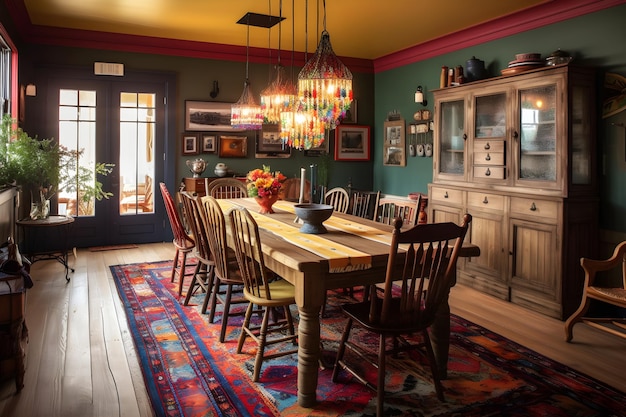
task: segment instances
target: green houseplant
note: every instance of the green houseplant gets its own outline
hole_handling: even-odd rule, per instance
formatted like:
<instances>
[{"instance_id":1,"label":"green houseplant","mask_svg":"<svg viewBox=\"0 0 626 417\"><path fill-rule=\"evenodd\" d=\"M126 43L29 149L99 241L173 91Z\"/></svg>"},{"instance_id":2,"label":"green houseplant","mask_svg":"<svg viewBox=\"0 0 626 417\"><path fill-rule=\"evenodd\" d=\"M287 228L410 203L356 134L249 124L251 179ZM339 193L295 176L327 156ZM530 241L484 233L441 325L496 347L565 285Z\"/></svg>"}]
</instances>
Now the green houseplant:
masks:
<instances>
[{"instance_id":1,"label":"green houseplant","mask_svg":"<svg viewBox=\"0 0 626 417\"><path fill-rule=\"evenodd\" d=\"M84 150L72 150L60 145L53 139L40 139L30 136L20 128L16 128L15 120L5 114L0 125L0 185L5 185L21 187L24 192L30 193L31 201L31 218L45 218L49 213L50 199L61 190L78 194L78 213L86 213L95 200L107 199L114 194L103 190L103 184L97 179L97 175L107 175L111 172L114 165L105 163L95 163L95 174L86 167L79 165L79 161Z\"/></svg>"}]
</instances>

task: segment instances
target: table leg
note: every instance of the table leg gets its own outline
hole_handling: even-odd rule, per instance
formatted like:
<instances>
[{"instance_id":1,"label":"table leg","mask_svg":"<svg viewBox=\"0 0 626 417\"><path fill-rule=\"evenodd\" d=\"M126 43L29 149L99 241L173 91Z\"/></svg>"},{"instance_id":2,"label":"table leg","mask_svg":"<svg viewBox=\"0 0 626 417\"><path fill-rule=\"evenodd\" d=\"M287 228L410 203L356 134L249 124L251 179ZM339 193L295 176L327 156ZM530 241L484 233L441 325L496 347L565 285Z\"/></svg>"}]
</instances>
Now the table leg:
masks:
<instances>
[{"instance_id":1,"label":"table leg","mask_svg":"<svg viewBox=\"0 0 626 417\"><path fill-rule=\"evenodd\" d=\"M318 377L319 358L321 354L320 349L320 328L319 315L320 307L307 308L299 306L298 343L298 375L297 379L298 391L298 404L303 407L312 408L316 403L316 392Z\"/></svg>"}]
</instances>

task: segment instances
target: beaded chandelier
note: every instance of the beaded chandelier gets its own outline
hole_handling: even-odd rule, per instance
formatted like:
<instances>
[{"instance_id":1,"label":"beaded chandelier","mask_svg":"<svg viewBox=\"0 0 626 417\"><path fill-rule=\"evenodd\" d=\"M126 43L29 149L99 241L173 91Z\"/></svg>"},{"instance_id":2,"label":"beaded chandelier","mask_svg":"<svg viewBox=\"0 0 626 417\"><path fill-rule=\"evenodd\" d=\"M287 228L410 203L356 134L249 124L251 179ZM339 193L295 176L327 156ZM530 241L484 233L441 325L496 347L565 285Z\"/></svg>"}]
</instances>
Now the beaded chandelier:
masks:
<instances>
[{"instance_id":1,"label":"beaded chandelier","mask_svg":"<svg viewBox=\"0 0 626 417\"><path fill-rule=\"evenodd\" d=\"M231 106L231 126L238 129L253 130L260 130L263 123L263 116L261 110L261 106L256 103L252 93L248 76L249 64L249 34L250 26L248 20L247 27L246 62L246 79L244 85L244 89L238 101Z\"/></svg>"}]
</instances>

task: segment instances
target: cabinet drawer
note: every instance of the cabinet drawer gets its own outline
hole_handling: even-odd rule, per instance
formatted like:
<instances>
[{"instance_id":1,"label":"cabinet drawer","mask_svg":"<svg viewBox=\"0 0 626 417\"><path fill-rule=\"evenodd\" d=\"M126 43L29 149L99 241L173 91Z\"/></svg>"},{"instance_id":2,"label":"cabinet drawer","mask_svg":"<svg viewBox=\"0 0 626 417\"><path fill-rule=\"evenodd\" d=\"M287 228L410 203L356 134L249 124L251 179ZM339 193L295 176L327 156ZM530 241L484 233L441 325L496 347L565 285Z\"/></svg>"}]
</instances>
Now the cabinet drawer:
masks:
<instances>
[{"instance_id":1,"label":"cabinet drawer","mask_svg":"<svg viewBox=\"0 0 626 417\"><path fill-rule=\"evenodd\" d=\"M473 174L474 178L479 178L500 179L505 179L505 167L501 166L490 167L486 166L480 166L478 167L474 167Z\"/></svg>"},{"instance_id":2,"label":"cabinet drawer","mask_svg":"<svg viewBox=\"0 0 626 417\"><path fill-rule=\"evenodd\" d=\"M534 216L546 219L552 219L556 220L558 215L558 210L559 204L555 201L549 201L530 198L511 197L511 213L529 216Z\"/></svg>"},{"instance_id":3,"label":"cabinet drawer","mask_svg":"<svg viewBox=\"0 0 626 417\"><path fill-rule=\"evenodd\" d=\"M479 152L475 152L473 157L474 165L495 166L501 166L505 165L504 160L505 162L505 154L502 152L486 152L483 151Z\"/></svg>"},{"instance_id":4,"label":"cabinet drawer","mask_svg":"<svg viewBox=\"0 0 626 417\"><path fill-rule=\"evenodd\" d=\"M468 192L468 206L482 209L486 209L504 211L504 201L505 197L501 195L487 193L473 192Z\"/></svg>"},{"instance_id":5,"label":"cabinet drawer","mask_svg":"<svg viewBox=\"0 0 626 417\"><path fill-rule=\"evenodd\" d=\"M482 152L503 153L504 155L505 149L505 145L504 141L500 140L480 140L476 139L473 145L473 149L474 153Z\"/></svg>"},{"instance_id":6,"label":"cabinet drawer","mask_svg":"<svg viewBox=\"0 0 626 417\"><path fill-rule=\"evenodd\" d=\"M432 195L430 198L434 201L442 202L443 203L461 205L463 202L463 191L454 189L443 188L437 187L432 187Z\"/></svg>"}]
</instances>

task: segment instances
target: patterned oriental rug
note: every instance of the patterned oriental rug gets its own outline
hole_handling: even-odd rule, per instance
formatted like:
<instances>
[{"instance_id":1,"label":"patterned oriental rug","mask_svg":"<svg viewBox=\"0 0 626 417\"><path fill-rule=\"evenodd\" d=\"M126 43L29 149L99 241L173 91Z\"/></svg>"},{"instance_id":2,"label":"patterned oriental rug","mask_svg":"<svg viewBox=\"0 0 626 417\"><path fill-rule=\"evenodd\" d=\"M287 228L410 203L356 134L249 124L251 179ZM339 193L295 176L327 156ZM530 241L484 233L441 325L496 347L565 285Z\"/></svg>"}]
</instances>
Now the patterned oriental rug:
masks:
<instances>
[{"instance_id":1,"label":"patterned oriental rug","mask_svg":"<svg viewBox=\"0 0 626 417\"><path fill-rule=\"evenodd\" d=\"M343 373L338 384L330 380L337 344L345 323L338 305L352 300L341 291L329 293L326 317L320 321L325 369L320 369L317 395L319 402L313 410L297 406L297 355L265 361L259 383L252 383L251 374L254 364L255 345L249 338L241 355L236 353L240 322L238 317L231 318L225 343L218 342L222 311L217 309L215 322L209 325L208 316L199 313L204 294L195 294L189 306L183 306L177 294L177 284L170 282L171 261L111 266L111 270L125 308L151 401L156 416L375 416L375 394ZM399 357L389 364L386 386L385 416L626 416L626 394L543 356L462 318L453 315L448 379L443 382L446 402L438 401L426 367L415 366L415 361L422 361L422 357ZM362 344L375 346L376 336L361 334Z\"/></svg>"}]
</instances>

